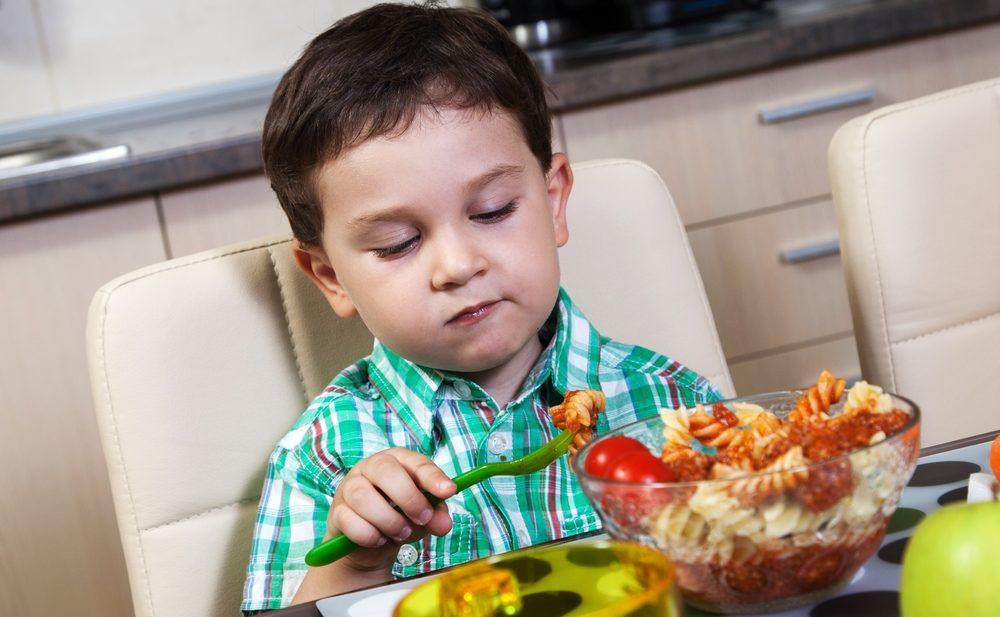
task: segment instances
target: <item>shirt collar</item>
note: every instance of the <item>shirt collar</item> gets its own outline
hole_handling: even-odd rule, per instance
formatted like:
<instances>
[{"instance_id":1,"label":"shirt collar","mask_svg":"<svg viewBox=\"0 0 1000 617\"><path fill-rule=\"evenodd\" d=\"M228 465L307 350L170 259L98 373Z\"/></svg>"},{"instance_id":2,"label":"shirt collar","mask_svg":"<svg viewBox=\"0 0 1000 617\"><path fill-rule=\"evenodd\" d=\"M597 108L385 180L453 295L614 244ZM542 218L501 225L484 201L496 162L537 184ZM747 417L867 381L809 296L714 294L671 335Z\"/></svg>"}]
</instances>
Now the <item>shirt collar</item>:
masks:
<instances>
[{"instance_id":1,"label":"shirt collar","mask_svg":"<svg viewBox=\"0 0 1000 617\"><path fill-rule=\"evenodd\" d=\"M550 379L554 390L563 396L569 390L599 389L598 371L601 341L600 334L561 288L549 324L554 321L555 333L526 380L521 392L514 400L520 401ZM442 388L449 381L459 381L468 386L468 400L485 398L485 394L476 384L444 372L416 364L400 356L376 339L370 360L369 375L372 382L413 433L423 448L428 451L432 443L434 411L438 404L437 399Z\"/></svg>"},{"instance_id":2,"label":"shirt collar","mask_svg":"<svg viewBox=\"0 0 1000 617\"><path fill-rule=\"evenodd\" d=\"M565 290L560 289L558 302L556 308L558 312L557 328L554 336L553 353L551 357L551 378L554 388L562 395L571 390L600 389L598 370L602 340L599 333L582 312L571 300Z\"/></svg>"},{"instance_id":3,"label":"shirt collar","mask_svg":"<svg viewBox=\"0 0 1000 617\"><path fill-rule=\"evenodd\" d=\"M370 359L369 370L369 378L387 402L399 415L421 446L422 450L429 451L433 433L433 412L435 405L435 398L445 379L441 371L416 364L402 357L376 339Z\"/></svg>"}]
</instances>

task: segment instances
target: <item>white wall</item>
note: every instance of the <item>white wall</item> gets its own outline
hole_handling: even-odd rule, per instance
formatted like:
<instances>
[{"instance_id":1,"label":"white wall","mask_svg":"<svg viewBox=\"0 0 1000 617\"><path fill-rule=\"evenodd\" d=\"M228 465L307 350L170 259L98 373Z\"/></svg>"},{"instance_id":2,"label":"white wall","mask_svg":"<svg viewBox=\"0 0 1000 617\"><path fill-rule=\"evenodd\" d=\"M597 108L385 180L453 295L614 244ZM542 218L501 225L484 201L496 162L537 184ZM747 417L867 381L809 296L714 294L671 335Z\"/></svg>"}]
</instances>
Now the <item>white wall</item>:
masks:
<instances>
[{"instance_id":1,"label":"white wall","mask_svg":"<svg viewBox=\"0 0 1000 617\"><path fill-rule=\"evenodd\" d=\"M0 122L37 116L253 76L281 72L293 62L307 42L338 19L376 2L365 0L0 0ZM448 0L451 5L475 5L475 0Z\"/></svg>"},{"instance_id":2,"label":"white wall","mask_svg":"<svg viewBox=\"0 0 1000 617\"><path fill-rule=\"evenodd\" d=\"M31 0L0 0L0 122L15 118L45 114L54 111L53 97L48 81L43 49L39 36Z\"/></svg>"}]
</instances>

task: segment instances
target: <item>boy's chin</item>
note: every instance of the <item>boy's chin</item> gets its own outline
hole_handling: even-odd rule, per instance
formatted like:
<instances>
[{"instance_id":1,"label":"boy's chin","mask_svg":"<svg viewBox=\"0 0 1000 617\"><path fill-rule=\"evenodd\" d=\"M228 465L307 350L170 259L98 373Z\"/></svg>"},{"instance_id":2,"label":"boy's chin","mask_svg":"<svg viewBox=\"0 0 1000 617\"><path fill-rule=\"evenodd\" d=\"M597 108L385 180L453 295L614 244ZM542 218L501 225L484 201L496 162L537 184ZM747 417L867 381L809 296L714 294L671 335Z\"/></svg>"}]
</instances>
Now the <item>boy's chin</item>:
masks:
<instances>
[{"instance_id":1,"label":"boy's chin","mask_svg":"<svg viewBox=\"0 0 1000 617\"><path fill-rule=\"evenodd\" d=\"M487 372L498 368L503 365L508 358L505 356L500 358L484 357L458 358L453 358L443 363L441 370L454 373L465 374L471 374Z\"/></svg>"}]
</instances>

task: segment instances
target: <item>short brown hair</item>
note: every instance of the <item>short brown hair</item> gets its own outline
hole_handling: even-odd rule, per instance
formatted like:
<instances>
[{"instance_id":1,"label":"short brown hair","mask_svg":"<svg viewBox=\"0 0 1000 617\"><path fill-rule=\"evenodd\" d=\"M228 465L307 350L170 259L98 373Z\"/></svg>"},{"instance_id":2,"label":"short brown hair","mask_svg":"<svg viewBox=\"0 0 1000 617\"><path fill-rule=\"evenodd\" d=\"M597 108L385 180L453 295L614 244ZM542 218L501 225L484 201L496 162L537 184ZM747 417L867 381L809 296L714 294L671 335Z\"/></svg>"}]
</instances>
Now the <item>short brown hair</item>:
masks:
<instances>
[{"instance_id":1,"label":"short brown hair","mask_svg":"<svg viewBox=\"0 0 1000 617\"><path fill-rule=\"evenodd\" d=\"M435 2L421 5L379 4L340 20L313 40L282 78L274 94L263 127L263 159L267 175L297 239L307 245L319 246L324 217L314 189L314 172L345 149L381 135L405 132L422 106L508 111L520 126L528 146L546 173L551 165L551 121L541 79L527 54L516 45L506 30L485 12L473 9L440 7Z\"/></svg>"}]
</instances>

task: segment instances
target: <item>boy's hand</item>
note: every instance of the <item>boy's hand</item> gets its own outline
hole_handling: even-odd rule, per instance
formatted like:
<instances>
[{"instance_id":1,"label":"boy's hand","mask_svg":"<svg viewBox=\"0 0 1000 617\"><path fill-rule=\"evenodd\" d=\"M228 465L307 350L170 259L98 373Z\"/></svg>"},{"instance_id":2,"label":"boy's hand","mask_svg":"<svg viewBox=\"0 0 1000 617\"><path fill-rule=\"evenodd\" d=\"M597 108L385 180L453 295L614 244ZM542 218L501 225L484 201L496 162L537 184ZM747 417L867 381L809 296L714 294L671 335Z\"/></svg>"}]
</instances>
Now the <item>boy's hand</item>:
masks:
<instances>
[{"instance_id":1,"label":"boy's hand","mask_svg":"<svg viewBox=\"0 0 1000 617\"><path fill-rule=\"evenodd\" d=\"M457 486L430 459L416 452L403 448L391 448L375 454L361 461L347 473L335 494L327 519L327 538L342 532L360 547L343 559L346 565L358 570L388 569L395 558L400 544L416 541L430 533L439 536L449 532L452 524L446 504L442 503L433 508L422 491L444 499L454 494Z\"/></svg>"}]
</instances>

